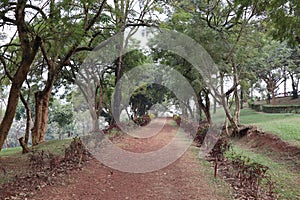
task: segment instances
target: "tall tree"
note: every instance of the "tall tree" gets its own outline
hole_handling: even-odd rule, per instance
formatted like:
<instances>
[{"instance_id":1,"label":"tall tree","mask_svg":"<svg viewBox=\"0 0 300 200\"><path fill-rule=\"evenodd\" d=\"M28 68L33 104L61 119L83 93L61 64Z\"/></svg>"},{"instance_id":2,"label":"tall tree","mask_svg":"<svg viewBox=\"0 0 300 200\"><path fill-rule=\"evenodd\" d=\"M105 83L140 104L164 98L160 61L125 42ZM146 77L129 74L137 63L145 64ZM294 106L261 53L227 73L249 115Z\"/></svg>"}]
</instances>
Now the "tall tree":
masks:
<instances>
[{"instance_id":1,"label":"tall tree","mask_svg":"<svg viewBox=\"0 0 300 200\"><path fill-rule=\"evenodd\" d=\"M94 28L96 29L95 25L101 25L100 18L106 4L106 0L100 2L96 1L84 2L86 1L76 1L72 2L68 1L55 2L54 0L51 0L49 5L50 9L46 23L45 21L46 26L37 27L37 30L43 32L43 39L41 43L41 51L46 64L45 68L47 68L47 78L42 90L37 91L35 94L35 116L34 125L32 129L33 146L44 141L48 121L49 101L53 87L64 67L71 66L70 60L74 54L83 50L90 50L91 46L81 46L83 40L90 40L95 39L90 37L90 35L95 35ZM101 33L102 30L97 30Z\"/></svg>"},{"instance_id":2,"label":"tall tree","mask_svg":"<svg viewBox=\"0 0 300 200\"><path fill-rule=\"evenodd\" d=\"M254 16L261 12L258 5L261 2L255 1L249 3L245 1L229 1L192 1L194 2L184 1L180 2L174 1L175 11L176 16L190 16L183 13L188 13L192 14L193 18L186 22L180 23L180 31L187 33L203 45L205 49L209 52L214 60L219 66L220 74L214 76L218 77L220 86L211 88L211 93L219 103L223 105L226 115L236 133L238 131L240 107L240 101L238 89L241 81L240 76L242 69L242 64L237 56L237 51L242 39L247 37L247 29L250 26ZM235 113L231 112L227 99L232 94L234 95L235 103ZM230 79L233 83L231 87L225 91L225 84L226 80Z\"/></svg>"},{"instance_id":3,"label":"tall tree","mask_svg":"<svg viewBox=\"0 0 300 200\"><path fill-rule=\"evenodd\" d=\"M33 34L30 27L28 25L28 20L25 16L25 9L27 8L35 10L35 12L39 13L40 9L30 4L27 4L27 0L19 0L15 3L9 2L5 2L0 5L0 13L1 19L0 24L1 26L10 25L17 26L18 38L20 42L21 60L17 68L15 73L12 77L12 81L5 113L4 117L0 125L0 151L7 136L13 121L17 106L20 95L21 87L26 78L31 66L38 51L39 47L41 43L41 38L37 35ZM3 57L5 52L2 52L0 57L3 65L5 67L7 61ZM10 15L12 11L14 15L14 18Z\"/></svg>"}]
</instances>

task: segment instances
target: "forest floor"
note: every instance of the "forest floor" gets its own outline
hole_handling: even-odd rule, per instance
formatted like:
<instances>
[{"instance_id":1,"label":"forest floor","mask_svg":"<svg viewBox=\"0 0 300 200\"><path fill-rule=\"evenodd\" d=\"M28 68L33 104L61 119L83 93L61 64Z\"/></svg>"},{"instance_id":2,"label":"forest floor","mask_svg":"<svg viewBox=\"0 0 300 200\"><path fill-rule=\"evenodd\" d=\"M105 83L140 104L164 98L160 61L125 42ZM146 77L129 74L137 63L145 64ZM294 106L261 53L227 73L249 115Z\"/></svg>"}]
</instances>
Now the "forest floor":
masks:
<instances>
[{"instance_id":1,"label":"forest floor","mask_svg":"<svg viewBox=\"0 0 300 200\"><path fill-rule=\"evenodd\" d=\"M210 166L202 166L197 154L196 147L191 146L178 160L166 167L153 172L145 173L128 173L115 170L105 166L95 159L92 159L85 163L83 167L79 170L72 170L71 172L56 180L51 184L37 190L30 191L30 194L23 194L28 199L42 200L47 199L79 199L87 199L91 200L110 199L118 200L125 199L156 199L172 199L176 200L193 199L211 200L230 199L230 192L227 185L223 182L213 180ZM132 151L137 153L154 151L161 148L170 142L176 133L177 127L170 122L171 119L168 119L158 134L150 138L144 139L139 139L129 136L118 137L113 142L126 150ZM155 123L161 124L165 120L156 120Z\"/></svg>"}]
</instances>

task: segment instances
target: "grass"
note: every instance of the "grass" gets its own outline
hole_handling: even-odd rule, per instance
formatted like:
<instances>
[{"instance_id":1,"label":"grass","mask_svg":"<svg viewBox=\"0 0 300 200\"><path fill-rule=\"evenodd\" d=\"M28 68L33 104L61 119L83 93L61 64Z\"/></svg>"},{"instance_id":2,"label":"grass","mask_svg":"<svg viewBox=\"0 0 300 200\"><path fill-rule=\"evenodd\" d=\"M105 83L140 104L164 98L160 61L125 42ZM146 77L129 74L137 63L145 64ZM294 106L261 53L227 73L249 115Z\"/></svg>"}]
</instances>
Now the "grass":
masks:
<instances>
[{"instance_id":1,"label":"grass","mask_svg":"<svg viewBox=\"0 0 300 200\"><path fill-rule=\"evenodd\" d=\"M47 152L50 152L57 155L62 155L64 153L64 149L69 146L72 141L72 139L66 139L64 140L53 140L45 142L35 147L34 148L35 151L39 151L43 150Z\"/></svg>"},{"instance_id":2,"label":"grass","mask_svg":"<svg viewBox=\"0 0 300 200\"><path fill-rule=\"evenodd\" d=\"M203 177L208 183L210 187L214 189L214 193L215 191L219 196L224 197L224 198L229 200L234 199L233 194L233 193L229 184L228 184L222 179L220 177L214 178L214 171L210 163L204 159L199 158L198 160L200 167L201 165L201 170L205 170L204 171L205 176ZM199 149L199 148L193 146L189 147L191 148L192 154L196 157L198 157Z\"/></svg>"},{"instance_id":3,"label":"grass","mask_svg":"<svg viewBox=\"0 0 300 200\"><path fill-rule=\"evenodd\" d=\"M10 148L2 149L0 153L0 157L3 156L11 156L20 155L22 151L22 148L21 147L17 147L15 148Z\"/></svg>"},{"instance_id":4,"label":"grass","mask_svg":"<svg viewBox=\"0 0 300 200\"><path fill-rule=\"evenodd\" d=\"M255 153L250 150L243 149L238 147L235 145L233 145L232 150L236 154L244 156L248 158L252 161L266 166L269 167L269 172L272 177L273 180L276 181L276 185L277 187L276 192L280 195L279 199L289 199L293 200L296 199L300 199L300 193L299 189L300 185L300 174L291 171L286 165L281 163L281 164L277 163L268 157L261 154Z\"/></svg>"},{"instance_id":5,"label":"grass","mask_svg":"<svg viewBox=\"0 0 300 200\"><path fill-rule=\"evenodd\" d=\"M248 109L243 109L241 112L241 123L244 124L254 125L262 129L267 132L270 132L279 136L283 140L295 145L300 146L300 114L272 114L256 112L252 110Z\"/></svg>"},{"instance_id":6,"label":"grass","mask_svg":"<svg viewBox=\"0 0 300 200\"><path fill-rule=\"evenodd\" d=\"M64 152L64 148L68 146L71 142L73 140L69 139L65 139L67 140L55 140L47 141L37 146L36 146L32 148L36 151L40 151L43 150L47 152L50 152L54 154L60 155ZM3 156L21 156L22 154L22 148L20 147L15 147L17 148L12 148L2 149L0 153L0 157Z\"/></svg>"}]
</instances>

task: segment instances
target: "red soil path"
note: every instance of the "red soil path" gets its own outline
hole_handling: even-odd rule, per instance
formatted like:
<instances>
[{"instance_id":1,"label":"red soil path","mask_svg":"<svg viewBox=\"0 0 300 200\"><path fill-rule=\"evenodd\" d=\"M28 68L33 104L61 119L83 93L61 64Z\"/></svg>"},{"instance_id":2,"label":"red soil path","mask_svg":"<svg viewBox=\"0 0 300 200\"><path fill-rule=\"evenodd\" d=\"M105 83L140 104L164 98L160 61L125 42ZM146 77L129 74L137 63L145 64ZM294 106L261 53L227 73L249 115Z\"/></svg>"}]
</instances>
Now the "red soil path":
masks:
<instances>
[{"instance_id":1,"label":"red soil path","mask_svg":"<svg viewBox=\"0 0 300 200\"><path fill-rule=\"evenodd\" d=\"M196 147L190 147L180 159L163 169L154 172L137 174L133 173L126 173L115 170L105 166L95 159L89 161L81 171L74 171L64 177L60 183L52 186L47 186L37 193L33 195L30 199L39 200L51 199L68 200L84 199L91 200L119 200L123 199L144 200L190 200L218 200L226 198L218 195L215 188L208 183L207 175L204 169L200 164L196 154L192 149ZM173 138L176 128L168 123L166 123L158 134L150 138L144 139L138 139L126 136L113 141L124 149L136 152L148 152L162 147L166 144ZM153 123L162 123L162 119ZM143 131L151 131L151 125L149 128Z\"/></svg>"}]
</instances>

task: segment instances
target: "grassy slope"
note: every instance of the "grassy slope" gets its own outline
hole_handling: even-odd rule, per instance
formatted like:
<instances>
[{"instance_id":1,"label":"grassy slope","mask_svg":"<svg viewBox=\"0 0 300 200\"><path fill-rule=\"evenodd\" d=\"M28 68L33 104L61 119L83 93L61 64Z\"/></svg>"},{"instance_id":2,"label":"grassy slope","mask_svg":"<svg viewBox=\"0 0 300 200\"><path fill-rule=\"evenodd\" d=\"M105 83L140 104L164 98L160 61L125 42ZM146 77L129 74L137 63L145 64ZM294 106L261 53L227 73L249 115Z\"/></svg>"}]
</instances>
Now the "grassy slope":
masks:
<instances>
[{"instance_id":1,"label":"grassy slope","mask_svg":"<svg viewBox=\"0 0 300 200\"><path fill-rule=\"evenodd\" d=\"M261 113L253 111L248 109L245 109L241 111L241 123L244 124L250 124L255 125L260 128L267 132L272 132L272 133L277 135L285 141L292 143L292 144L300 146L300 114L273 114Z\"/></svg>"},{"instance_id":2,"label":"grassy slope","mask_svg":"<svg viewBox=\"0 0 300 200\"><path fill-rule=\"evenodd\" d=\"M43 150L48 152L48 151L55 154L60 155L64 152L64 148L68 146L71 142L73 140L69 139L65 139L67 140L55 140L47 141L33 148L35 151L39 151ZM2 151L0 151L0 157L3 156L14 156L12 157L21 156L22 158L22 147L17 147L15 148L2 149ZM23 155L24 156L26 156L27 155Z\"/></svg>"},{"instance_id":3,"label":"grassy slope","mask_svg":"<svg viewBox=\"0 0 300 200\"><path fill-rule=\"evenodd\" d=\"M278 163L274 161L265 155L258 153L253 152L253 151L241 148L235 145L233 145L232 151L239 155L240 155L244 156L248 158L253 162L255 162L269 167L269 172L272 178L276 183L277 189L276 187L276 192L280 195L279 199L289 199L291 200L300 199L300 194L299 190L300 182L300 174L296 172L291 171L286 165L282 163ZM227 154L230 155L230 153Z\"/></svg>"},{"instance_id":4,"label":"grassy slope","mask_svg":"<svg viewBox=\"0 0 300 200\"><path fill-rule=\"evenodd\" d=\"M241 123L244 124L255 125L265 131L270 132L277 135L284 140L292 144L300 146L300 115L294 114L273 114L261 113L257 112L247 109L241 111ZM300 176L298 172L291 171L288 163L279 163L273 160L269 157L267 153L259 153L233 145L233 151L238 154L248 157L251 161L259 163L265 165L269 167L269 172L277 184L277 191L280 195L280 199L300 199L300 193L299 189L300 185Z\"/></svg>"}]
</instances>

